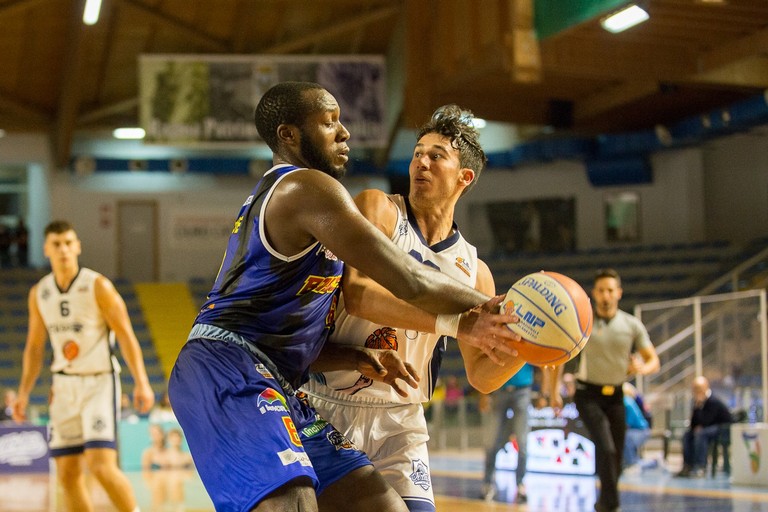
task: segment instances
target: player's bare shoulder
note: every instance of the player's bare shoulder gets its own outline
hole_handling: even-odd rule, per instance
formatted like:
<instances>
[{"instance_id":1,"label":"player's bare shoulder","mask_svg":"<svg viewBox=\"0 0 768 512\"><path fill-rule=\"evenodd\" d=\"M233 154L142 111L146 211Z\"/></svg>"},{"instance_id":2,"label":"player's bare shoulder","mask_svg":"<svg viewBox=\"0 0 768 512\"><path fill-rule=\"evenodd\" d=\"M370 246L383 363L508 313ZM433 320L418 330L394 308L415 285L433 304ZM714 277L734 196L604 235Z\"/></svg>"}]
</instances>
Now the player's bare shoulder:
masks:
<instances>
[{"instance_id":1,"label":"player's bare shoulder","mask_svg":"<svg viewBox=\"0 0 768 512\"><path fill-rule=\"evenodd\" d=\"M355 203L363 216L379 228L383 232L388 235L392 232L397 221L397 206L394 201L393 196L377 189L366 189L357 194L355 198Z\"/></svg>"}]
</instances>

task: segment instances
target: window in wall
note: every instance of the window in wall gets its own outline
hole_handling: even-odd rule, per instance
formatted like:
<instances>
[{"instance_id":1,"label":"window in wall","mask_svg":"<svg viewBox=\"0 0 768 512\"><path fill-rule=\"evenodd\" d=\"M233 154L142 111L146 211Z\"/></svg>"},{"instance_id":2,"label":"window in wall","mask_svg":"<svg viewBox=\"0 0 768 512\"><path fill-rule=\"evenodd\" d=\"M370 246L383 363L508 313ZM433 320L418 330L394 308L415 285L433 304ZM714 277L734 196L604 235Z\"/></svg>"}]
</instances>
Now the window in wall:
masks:
<instances>
[{"instance_id":1,"label":"window in wall","mask_svg":"<svg viewBox=\"0 0 768 512\"><path fill-rule=\"evenodd\" d=\"M553 198L516 201L495 202L487 204L487 214L492 231L496 250L504 252L531 251L570 251L575 249L575 198Z\"/></svg>"},{"instance_id":2,"label":"window in wall","mask_svg":"<svg viewBox=\"0 0 768 512\"><path fill-rule=\"evenodd\" d=\"M625 191L623 192L606 194L604 200L606 239L609 242L636 242L640 240L640 198L638 193L634 192Z\"/></svg>"}]
</instances>

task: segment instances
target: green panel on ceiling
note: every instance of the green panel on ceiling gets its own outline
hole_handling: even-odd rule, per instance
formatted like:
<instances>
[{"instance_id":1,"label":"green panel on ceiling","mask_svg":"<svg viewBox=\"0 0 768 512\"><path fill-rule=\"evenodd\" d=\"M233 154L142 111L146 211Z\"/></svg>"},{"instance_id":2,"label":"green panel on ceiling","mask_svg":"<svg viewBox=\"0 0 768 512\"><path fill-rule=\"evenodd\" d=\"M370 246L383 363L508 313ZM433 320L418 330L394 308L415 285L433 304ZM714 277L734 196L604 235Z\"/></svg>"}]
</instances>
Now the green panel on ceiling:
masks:
<instances>
[{"instance_id":1,"label":"green panel on ceiling","mask_svg":"<svg viewBox=\"0 0 768 512\"><path fill-rule=\"evenodd\" d=\"M538 39L542 40L573 26L603 15L624 5L628 4L630 0L534 0L534 9L535 25Z\"/></svg>"}]
</instances>

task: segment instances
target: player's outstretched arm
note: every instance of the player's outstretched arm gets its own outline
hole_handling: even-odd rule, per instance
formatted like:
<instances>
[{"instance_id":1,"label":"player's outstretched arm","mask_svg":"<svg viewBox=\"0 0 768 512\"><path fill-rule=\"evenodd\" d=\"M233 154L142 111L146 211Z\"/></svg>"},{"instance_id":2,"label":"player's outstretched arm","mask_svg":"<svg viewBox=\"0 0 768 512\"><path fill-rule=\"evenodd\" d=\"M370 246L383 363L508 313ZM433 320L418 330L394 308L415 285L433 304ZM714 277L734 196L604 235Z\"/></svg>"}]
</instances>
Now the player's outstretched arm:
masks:
<instances>
[{"instance_id":1,"label":"player's outstretched arm","mask_svg":"<svg viewBox=\"0 0 768 512\"><path fill-rule=\"evenodd\" d=\"M332 343L327 343L318 358L311 366L311 372L321 372L352 369L373 380L383 382L390 385L400 396L407 397L408 393L403 384L415 389L418 385L420 378L415 368L409 363L402 360L400 356L395 350L387 349L372 349L357 345L348 345Z\"/></svg>"},{"instance_id":2,"label":"player's outstretched arm","mask_svg":"<svg viewBox=\"0 0 768 512\"><path fill-rule=\"evenodd\" d=\"M304 170L291 173L277 186L266 208L266 224L268 237L275 242L276 248L285 247L283 254L296 254L317 239L343 261L361 271L402 299L430 312L458 314L486 301L488 297L418 262L400 249L362 215L347 191L338 181L320 171Z\"/></svg>"},{"instance_id":3,"label":"player's outstretched arm","mask_svg":"<svg viewBox=\"0 0 768 512\"><path fill-rule=\"evenodd\" d=\"M150 385L145 367L141 349L132 327L125 302L119 294L112 283L106 278L102 276L96 280L95 289L96 300L108 326L115 334L123 357L134 379L134 407L139 413L144 414L148 413L154 404L155 398L154 393Z\"/></svg>"},{"instance_id":4,"label":"player's outstretched arm","mask_svg":"<svg viewBox=\"0 0 768 512\"><path fill-rule=\"evenodd\" d=\"M477 335L479 342L485 341L485 345L478 346L478 342L470 343L460 330L458 340L470 385L482 393L489 393L498 389L525 364L525 360L517 357L517 352L508 346L506 352L499 349L493 350L494 344L493 340L483 340ZM477 289L488 294L495 293L495 284L489 268L483 261L478 260ZM496 305L503 299L499 296L489 301L489 306ZM489 348L495 357L490 357L485 350ZM510 332L504 324L503 329ZM513 321L518 321L516 316ZM501 361L500 365L497 360Z\"/></svg>"},{"instance_id":5,"label":"player's outstretched arm","mask_svg":"<svg viewBox=\"0 0 768 512\"><path fill-rule=\"evenodd\" d=\"M22 361L22 374L12 414L14 421L21 422L26 420L26 409L29 402L29 397L32 390L42 369L45 349L45 344L47 340L47 330L37 305L36 294L37 284L31 288L28 298L28 308L29 312L27 336Z\"/></svg>"}]
</instances>

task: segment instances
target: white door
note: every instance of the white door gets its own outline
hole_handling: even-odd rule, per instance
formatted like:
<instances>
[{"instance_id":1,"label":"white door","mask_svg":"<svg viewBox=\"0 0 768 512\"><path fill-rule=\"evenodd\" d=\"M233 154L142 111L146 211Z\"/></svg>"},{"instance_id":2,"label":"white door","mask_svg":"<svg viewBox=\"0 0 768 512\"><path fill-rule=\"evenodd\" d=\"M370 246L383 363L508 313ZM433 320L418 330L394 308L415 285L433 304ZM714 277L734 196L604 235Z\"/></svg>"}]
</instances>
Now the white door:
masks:
<instances>
[{"instance_id":1,"label":"white door","mask_svg":"<svg viewBox=\"0 0 768 512\"><path fill-rule=\"evenodd\" d=\"M158 280L158 248L157 244L158 232L157 202L153 201L119 201L117 210L118 222L118 273L120 277L135 282L150 282Z\"/></svg>"}]
</instances>

